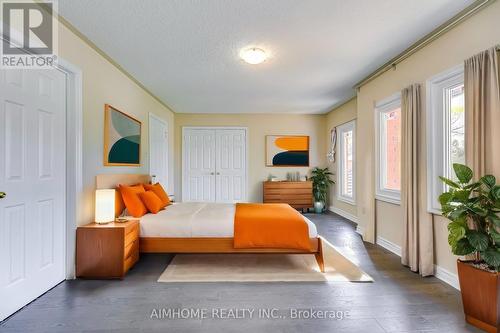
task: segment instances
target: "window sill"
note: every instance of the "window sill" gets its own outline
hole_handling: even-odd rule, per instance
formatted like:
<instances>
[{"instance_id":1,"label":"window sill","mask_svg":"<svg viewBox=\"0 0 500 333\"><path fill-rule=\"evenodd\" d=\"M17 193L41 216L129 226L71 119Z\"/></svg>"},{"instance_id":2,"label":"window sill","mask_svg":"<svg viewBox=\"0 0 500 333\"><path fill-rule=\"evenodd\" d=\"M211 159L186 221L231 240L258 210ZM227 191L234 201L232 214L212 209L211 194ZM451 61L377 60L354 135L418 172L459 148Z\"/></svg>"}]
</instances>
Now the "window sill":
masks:
<instances>
[{"instance_id":1,"label":"window sill","mask_svg":"<svg viewBox=\"0 0 500 333\"><path fill-rule=\"evenodd\" d=\"M386 196L379 194L378 193L375 197L376 200L385 202L397 205L401 205L401 199L399 198L392 197Z\"/></svg>"},{"instance_id":2,"label":"window sill","mask_svg":"<svg viewBox=\"0 0 500 333\"><path fill-rule=\"evenodd\" d=\"M428 213L439 216L443 216L442 213L442 211L438 209L432 208L431 208L427 210L428 212Z\"/></svg>"},{"instance_id":3,"label":"window sill","mask_svg":"<svg viewBox=\"0 0 500 333\"><path fill-rule=\"evenodd\" d=\"M337 201L345 203L350 205L355 206L356 204L355 200L353 199L337 196L337 198L336 196Z\"/></svg>"}]
</instances>

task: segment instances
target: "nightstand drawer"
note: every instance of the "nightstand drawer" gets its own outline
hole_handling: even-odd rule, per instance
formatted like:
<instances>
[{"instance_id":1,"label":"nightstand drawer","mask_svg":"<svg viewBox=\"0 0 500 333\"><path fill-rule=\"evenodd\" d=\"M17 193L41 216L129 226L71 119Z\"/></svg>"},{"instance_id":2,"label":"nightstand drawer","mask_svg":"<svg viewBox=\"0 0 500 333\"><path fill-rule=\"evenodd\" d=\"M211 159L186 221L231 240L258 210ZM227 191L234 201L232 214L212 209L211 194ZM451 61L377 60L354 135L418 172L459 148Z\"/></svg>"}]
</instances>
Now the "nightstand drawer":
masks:
<instances>
[{"instance_id":1,"label":"nightstand drawer","mask_svg":"<svg viewBox=\"0 0 500 333\"><path fill-rule=\"evenodd\" d=\"M123 270L125 273L138 261L139 257L139 253L137 250L137 253L135 253L131 254L131 256L124 260L123 266Z\"/></svg>"},{"instance_id":2,"label":"nightstand drawer","mask_svg":"<svg viewBox=\"0 0 500 333\"><path fill-rule=\"evenodd\" d=\"M124 259L126 259L133 255L140 253L139 252L139 239L136 239L129 244L125 246L124 255Z\"/></svg>"},{"instance_id":3,"label":"nightstand drawer","mask_svg":"<svg viewBox=\"0 0 500 333\"><path fill-rule=\"evenodd\" d=\"M131 244L132 242L136 241L139 237L139 224L137 223L130 228L125 230L126 234L125 235L125 241L124 245L127 246Z\"/></svg>"}]
</instances>

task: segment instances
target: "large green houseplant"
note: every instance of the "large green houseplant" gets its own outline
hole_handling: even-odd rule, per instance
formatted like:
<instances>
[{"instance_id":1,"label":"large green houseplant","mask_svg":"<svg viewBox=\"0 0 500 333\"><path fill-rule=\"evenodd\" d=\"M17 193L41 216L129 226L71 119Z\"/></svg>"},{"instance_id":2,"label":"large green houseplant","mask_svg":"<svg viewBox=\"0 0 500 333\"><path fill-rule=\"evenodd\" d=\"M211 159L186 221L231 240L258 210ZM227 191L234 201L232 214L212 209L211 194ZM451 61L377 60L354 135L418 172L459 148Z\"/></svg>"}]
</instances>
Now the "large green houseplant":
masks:
<instances>
[{"instance_id":1,"label":"large green houseplant","mask_svg":"<svg viewBox=\"0 0 500 333\"><path fill-rule=\"evenodd\" d=\"M310 180L312 180L313 184L314 207L316 213L320 213L324 211L326 205L328 193L329 188L331 184L334 184L334 181L329 178L333 175L327 167L323 169L316 166L311 172L312 176L311 175Z\"/></svg>"},{"instance_id":2,"label":"large green houseplant","mask_svg":"<svg viewBox=\"0 0 500 333\"><path fill-rule=\"evenodd\" d=\"M439 197L443 215L451 221L448 225L448 241L454 254L460 256L469 256L472 260L457 260L457 266L465 315L468 322L488 332L500 332L500 303L498 286L500 285L499 273L500 269L500 186L496 182L496 178L492 175L483 176L477 181L473 181L473 171L467 166L460 164L454 164L453 168L457 179L440 178L447 186L448 190Z\"/></svg>"},{"instance_id":3,"label":"large green houseplant","mask_svg":"<svg viewBox=\"0 0 500 333\"><path fill-rule=\"evenodd\" d=\"M472 181L473 173L471 169L464 165L454 163L453 167L458 181L440 177L443 182L448 186L449 190L439 197L443 215L452 221L448 226L449 234L448 240L454 254L460 256L473 255L476 263L486 263L492 270L499 271L500 267L500 218L498 214L500 210L500 186L496 184L495 176L489 175L483 176L477 181Z\"/></svg>"}]
</instances>

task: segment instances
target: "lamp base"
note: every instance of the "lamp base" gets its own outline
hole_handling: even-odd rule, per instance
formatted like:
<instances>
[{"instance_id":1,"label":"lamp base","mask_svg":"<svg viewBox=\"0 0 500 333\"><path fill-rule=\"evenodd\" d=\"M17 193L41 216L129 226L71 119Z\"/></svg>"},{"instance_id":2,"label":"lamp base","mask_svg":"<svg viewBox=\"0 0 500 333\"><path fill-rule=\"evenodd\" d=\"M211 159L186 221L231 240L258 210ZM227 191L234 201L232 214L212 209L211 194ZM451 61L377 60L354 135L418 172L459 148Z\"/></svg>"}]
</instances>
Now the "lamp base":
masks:
<instances>
[{"instance_id":1,"label":"lamp base","mask_svg":"<svg viewBox=\"0 0 500 333\"><path fill-rule=\"evenodd\" d=\"M108 224L113 222L115 221L98 221L100 222L95 221L96 224Z\"/></svg>"}]
</instances>

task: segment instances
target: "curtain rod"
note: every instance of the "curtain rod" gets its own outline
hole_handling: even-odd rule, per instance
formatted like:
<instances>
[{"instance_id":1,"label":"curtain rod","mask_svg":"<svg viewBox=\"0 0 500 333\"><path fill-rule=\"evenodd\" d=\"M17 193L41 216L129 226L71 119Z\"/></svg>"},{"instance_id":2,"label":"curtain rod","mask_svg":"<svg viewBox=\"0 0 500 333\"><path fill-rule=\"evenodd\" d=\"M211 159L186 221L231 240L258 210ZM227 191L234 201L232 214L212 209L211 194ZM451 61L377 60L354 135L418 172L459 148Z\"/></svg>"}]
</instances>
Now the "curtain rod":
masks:
<instances>
[{"instance_id":1,"label":"curtain rod","mask_svg":"<svg viewBox=\"0 0 500 333\"><path fill-rule=\"evenodd\" d=\"M354 89L358 89L369 82L391 69L424 47L440 37L447 32L459 24L497 0L478 0L460 12L431 32L420 39L401 53L387 62L362 80L355 84Z\"/></svg>"}]
</instances>

